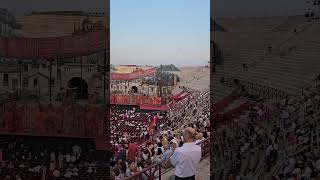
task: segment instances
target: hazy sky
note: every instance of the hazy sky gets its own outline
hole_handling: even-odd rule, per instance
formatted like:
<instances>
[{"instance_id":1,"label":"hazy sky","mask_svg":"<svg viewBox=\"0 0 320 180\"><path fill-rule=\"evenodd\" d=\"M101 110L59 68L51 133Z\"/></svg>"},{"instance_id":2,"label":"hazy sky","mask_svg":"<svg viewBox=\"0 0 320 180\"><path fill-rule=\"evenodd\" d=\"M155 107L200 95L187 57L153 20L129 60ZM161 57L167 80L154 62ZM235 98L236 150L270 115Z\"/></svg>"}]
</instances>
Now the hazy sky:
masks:
<instances>
[{"instance_id":1,"label":"hazy sky","mask_svg":"<svg viewBox=\"0 0 320 180\"><path fill-rule=\"evenodd\" d=\"M172 63L178 65L196 65L206 63L209 58L209 15L220 16L283 16L288 15L303 14L307 8L307 6L304 0L211 0L211 14L210 12L210 0L111 0L111 61L115 64L165 64ZM78 11L104 12L109 10L109 0L0 0L0 8L6 8L17 14L28 13L32 11L65 11L69 10Z\"/></svg>"},{"instance_id":2,"label":"hazy sky","mask_svg":"<svg viewBox=\"0 0 320 180\"><path fill-rule=\"evenodd\" d=\"M210 54L210 46L209 42L210 34L210 0L118 0L110 0L111 37L111 64L134 64L143 65L148 64L152 65L167 64L174 64L180 66L203 65L208 62Z\"/></svg>"}]
</instances>

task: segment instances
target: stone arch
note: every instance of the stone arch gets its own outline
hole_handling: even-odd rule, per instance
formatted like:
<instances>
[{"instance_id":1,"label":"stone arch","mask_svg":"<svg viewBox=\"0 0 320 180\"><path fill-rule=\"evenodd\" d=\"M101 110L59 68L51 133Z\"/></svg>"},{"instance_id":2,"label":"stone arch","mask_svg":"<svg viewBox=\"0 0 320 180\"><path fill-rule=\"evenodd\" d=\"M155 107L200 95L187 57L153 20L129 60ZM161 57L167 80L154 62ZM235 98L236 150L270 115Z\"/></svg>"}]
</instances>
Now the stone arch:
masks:
<instances>
[{"instance_id":1,"label":"stone arch","mask_svg":"<svg viewBox=\"0 0 320 180\"><path fill-rule=\"evenodd\" d=\"M68 96L72 96L76 99L88 99L89 90L88 89L88 84L83 78L79 77L74 77L70 79L67 84L68 88L70 88L70 90Z\"/></svg>"}]
</instances>

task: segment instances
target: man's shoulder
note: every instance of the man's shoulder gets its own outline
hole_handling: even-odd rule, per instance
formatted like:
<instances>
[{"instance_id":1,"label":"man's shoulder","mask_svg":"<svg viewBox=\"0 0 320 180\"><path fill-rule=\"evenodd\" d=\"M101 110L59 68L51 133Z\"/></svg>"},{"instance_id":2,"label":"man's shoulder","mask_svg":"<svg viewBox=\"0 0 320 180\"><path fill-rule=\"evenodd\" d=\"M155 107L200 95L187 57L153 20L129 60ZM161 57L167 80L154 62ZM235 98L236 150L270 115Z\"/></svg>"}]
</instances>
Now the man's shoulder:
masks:
<instances>
[{"instance_id":1,"label":"man's shoulder","mask_svg":"<svg viewBox=\"0 0 320 180\"><path fill-rule=\"evenodd\" d=\"M194 148L195 149L198 151L201 151L201 146L197 145L195 145Z\"/></svg>"},{"instance_id":2,"label":"man's shoulder","mask_svg":"<svg viewBox=\"0 0 320 180\"><path fill-rule=\"evenodd\" d=\"M195 142L191 144L193 145L189 146L193 149L198 149L196 150L200 149L201 151L201 146L199 144L202 140L197 141L199 142Z\"/></svg>"},{"instance_id":3,"label":"man's shoulder","mask_svg":"<svg viewBox=\"0 0 320 180\"><path fill-rule=\"evenodd\" d=\"M178 147L173 151L176 152L182 152L183 150L183 148L182 147Z\"/></svg>"},{"instance_id":4,"label":"man's shoulder","mask_svg":"<svg viewBox=\"0 0 320 180\"><path fill-rule=\"evenodd\" d=\"M199 145L193 144L192 146L184 147L185 146L179 147L175 150L178 151L187 151L185 150L189 151L191 150L192 151L201 151L201 147Z\"/></svg>"}]
</instances>

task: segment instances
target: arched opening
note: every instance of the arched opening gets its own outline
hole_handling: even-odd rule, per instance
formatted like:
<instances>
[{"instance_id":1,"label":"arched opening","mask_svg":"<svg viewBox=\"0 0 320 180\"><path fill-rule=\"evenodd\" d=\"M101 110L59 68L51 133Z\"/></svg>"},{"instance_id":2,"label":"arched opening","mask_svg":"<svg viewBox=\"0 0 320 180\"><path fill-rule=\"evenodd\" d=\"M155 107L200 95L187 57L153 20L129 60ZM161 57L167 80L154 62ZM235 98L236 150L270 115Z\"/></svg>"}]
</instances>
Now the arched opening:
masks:
<instances>
[{"instance_id":1,"label":"arched opening","mask_svg":"<svg viewBox=\"0 0 320 180\"><path fill-rule=\"evenodd\" d=\"M70 79L68 83L68 86L70 89L68 93L69 98L70 96L74 98L75 99L88 99L88 86L87 82L83 79L79 77L75 77L71 79Z\"/></svg>"},{"instance_id":2,"label":"arched opening","mask_svg":"<svg viewBox=\"0 0 320 180\"><path fill-rule=\"evenodd\" d=\"M138 93L138 88L136 86L132 86L131 88L131 92L136 93Z\"/></svg>"}]
</instances>

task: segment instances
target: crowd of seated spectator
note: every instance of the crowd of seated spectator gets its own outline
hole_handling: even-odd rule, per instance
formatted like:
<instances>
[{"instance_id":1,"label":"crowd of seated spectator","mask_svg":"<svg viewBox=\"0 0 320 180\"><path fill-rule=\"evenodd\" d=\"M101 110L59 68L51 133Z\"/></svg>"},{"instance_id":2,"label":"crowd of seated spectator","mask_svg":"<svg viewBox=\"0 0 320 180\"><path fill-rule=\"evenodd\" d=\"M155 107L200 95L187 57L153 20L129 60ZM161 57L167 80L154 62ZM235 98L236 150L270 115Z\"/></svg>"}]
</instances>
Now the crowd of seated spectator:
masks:
<instances>
[{"instance_id":1,"label":"crowd of seated spectator","mask_svg":"<svg viewBox=\"0 0 320 180\"><path fill-rule=\"evenodd\" d=\"M106 168L102 166L101 162L96 161L94 157L94 150L88 150L80 145L75 144L71 147L64 146L62 142L60 146L53 147L55 146L44 143L39 146L39 142L35 143L31 143L23 138L15 138L7 141L6 145L3 148L3 152L4 160L0 169L0 179L16 180L33 179L81 179L85 177L94 177L101 180L106 177L107 173L102 171Z\"/></svg>"},{"instance_id":2,"label":"crowd of seated spectator","mask_svg":"<svg viewBox=\"0 0 320 180\"><path fill-rule=\"evenodd\" d=\"M317 179L320 175L319 171L320 165L320 153L318 136L314 137L314 133L318 133L320 109L320 87L318 83L316 83L310 87L305 89L303 95L299 96L293 96L282 101L278 106L281 110L280 122L283 124L285 138L288 145L286 151L285 157L281 164L280 170L274 175L274 179Z\"/></svg>"},{"instance_id":3,"label":"crowd of seated spectator","mask_svg":"<svg viewBox=\"0 0 320 180\"><path fill-rule=\"evenodd\" d=\"M154 130L150 133L146 132L153 115L147 113L137 112L134 110L122 110L117 109L113 110L112 114L115 115L113 121L116 122L120 118L124 124L128 124L137 129L136 134L127 132L122 134L115 129L112 131L114 150L114 154L111 163L111 171L114 179L122 179L133 175L155 164L161 163L162 168L171 168L170 158L174 151L175 147L180 147L184 144L183 129L189 126L193 127L196 131L195 143L200 143L210 136L209 128L210 126L209 92L196 92L176 104L167 114L160 118ZM140 121L135 122L133 117L145 117L144 123ZM138 141L133 137L138 137L138 139L144 141ZM143 179L147 179L147 175L143 175ZM114 124L114 128L118 127L119 124Z\"/></svg>"},{"instance_id":4,"label":"crowd of seated spectator","mask_svg":"<svg viewBox=\"0 0 320 180\"><path fill-rule=\"evenodd\" d=\"M215 169L216 176L221 178L238 179L256 179L260 176L266 179L317 179L320 175L319 171L320 157L319 139L320 91L319 83L315 83L314 85L305 89L303 95L295 96L286 96L282 100L278 101L267 99L259 99L259 97L247 96L250 100L252 105L249 110L243 111L242 115L238 117L233 117L232 121L215 127L212 133L215 142L213 146L214 156L213 162L216 164Z\"/></svg>"},{"instance_id":5,"label":"crowd of seated spectator","mask_svg":"<svg viewBox=\"0 0 320 180\"><path fill-rule=\"evenodd\" d=\"M238 93L236 99L241 98L246 98L250 104L249 109L244 109L240 116L232 116L231 120L217 125L213 128L212 136L214 144L212 144L213 148L214 156L212 161L214 165L215 177L219 179L254 179L255 175L260 171L261 163L265 172L270 172L274 164L278 159L278 153L279 155L278 147L281 142L280 135L280 129L278 125L270 123L272 119L271 113L272 109L268 100L260 98L256 96L250 96L245 92Z\"/></svg>"}]
</instances>

